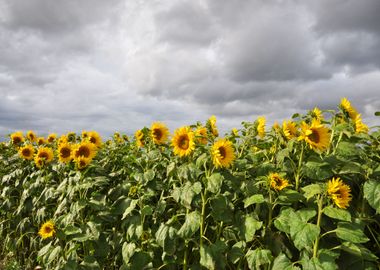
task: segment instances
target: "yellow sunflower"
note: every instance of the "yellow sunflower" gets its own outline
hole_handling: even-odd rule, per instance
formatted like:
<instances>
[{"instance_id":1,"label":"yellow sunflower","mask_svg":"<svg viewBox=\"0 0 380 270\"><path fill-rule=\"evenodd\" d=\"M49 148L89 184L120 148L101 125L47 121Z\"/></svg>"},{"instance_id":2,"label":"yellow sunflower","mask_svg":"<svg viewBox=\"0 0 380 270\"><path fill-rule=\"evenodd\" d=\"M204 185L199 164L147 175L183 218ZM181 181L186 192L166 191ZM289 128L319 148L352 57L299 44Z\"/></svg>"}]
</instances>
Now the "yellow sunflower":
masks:
<instances>
[{"instance_id":1,"label":"yellow sunflower","mask_svg":"<svg viewBox=\"0 0 380 270\"><path fill-rule=\"evenodd\" d=\"M27 133L26 137L27 137L30 142L35 142L37 139L37 137L35 133L31 130L30 129Z\"/></svg>"},{"instance_id":2,"label":"yellow sunflower","mask_svg":"<svg viewBox=\"0 0 380 270\"><path fill-rule=\"evenodd\" d=\"M166 143L168 139L169 134L169 130L165 124L158 122L153 122L150 129L151 135L152 139L153 137L153 142L158 145Z\"/></svg>"},{"instance_id":3,"label":"yellow sunflower","mask_svg":"<svg viewBox=\"0 0 380 270\"><path fill-rule=\"evenodd\" d=\"M347 113L352 120L356 120L355 119L358 113L356 109L352 106L351 105L347 98L342 98L341 101L340 105L343 110Z\"/></svg>"},{"instance_id":4,"label":"yellow sunflower","mask_svg":"<svg viewBox=\"0 0 380 270\"><path fill-rule=\"evenodd\" d=\"M289 181L279 175L278 173L270 173L269 175L269 179L271 188L272 188L279 191L289 186Z\"/></svg>"},{"instance_id":5,"label":"yellow sunflower","mask_svg":"<svg viewBox=\"0 0 380 270\"><path fill-rule=\"evenodd\" d=\"M47 147L40 147L38 150L37 154L36 154L35 158L39 158L44 160L45 164L48 163L49 163L53 160L54 156L53 150L51 148Z\"/></svg>"},{"instance_id":6,"label":"yellow sunflower","mask_svg":"<svg viewBox=\"0 0 380 270\"><path fill-rule=\"evenodd\" d=\"M218 137L219 135L219 134L216 124L216 117L217 116L213 115L207 120L206 125L206 126L211 134L215 137Z\"/></svg>"},{"instance_id":7,"label":"yellow sunflower","mask_svg":"<svg viewBox=\"0 0 380 270\"><path fill-rule=\"evenodd\" d=\"M46 141L44 137L38 137L37 139L37 143L38 145L42 145L46 144L47 141Z\"/></svg>"},{"instance_id":8,"label":"yellow sunflower","mask_svg":"<svg viewBox=\"0 0 380 270\"><path fill-rule=\"evenodd\" d=\"M207 138L207 128L202 126L200 127L198 127L195 131L195 133L196 141L200 144L206 145L208 141Z\"/></svg>"},{"instance_id":9,"label":"yellow sunflower","mask_svg":"<svg viewBox=\"0 0 380 270\"><path fill-rule=\"evenodd\" d=\"M50 135L49 133L47 140L49 143L53 143L56 139L57 138L57 134L53 133L51 133Z\"/></svg>"},{"instance_id":10,"label":"yellow sunflower","mask_svg":"<svg viewBox=\"0 0 380 270\"><path fill-rule=\"evenodd\" d=\"M25 140L21 131L16 132L12 133L10 137L11 137L11 142L16 145L21 144Z\"/></svg>"},{"instance_id":11,"label":"yellow sunflower","mask_svg":"<svg viewBox=\"0 0 380 270\"><path fill-rule=\"evenodd\" d=\"M297 126L296 128L296 123L290 120L288 121L284 121L283 124L283 132L286 138L289 140L295 137L297 137L298 133Z\"/></svg>"},{"instance_id":12,"label":"yellow sunflower","mask_svg":"<svg viewBox=\"0 0 380 270\"><path fill-rule=\"evenodd\" d=\"M39 168L42 168L46 163L44 158L42 158L36 156L34 157L34 161L35 165Z\"/></svg>"},{"instance_id":13,"label":"yellow sunflower","mask_svg":"<svg viewBox=\"0 0 380 270\"><path fill-rule=\"evenodd\" d=\"M343 183L343 182L338 176L337 178L333 178L328 182L327 187L327 192L329 196L333 201L339 208L345 209L349 206L349 202L350 202L352 198L350 192L351 190L349 186Z\"/></svg>"},{"instance_id":14,"label":"yellow sunflower","mask_svg":"<svg viewBox=\"0 0 380 270\"><path fill-rule=\"evenodd\" d=\"M57 154L59 161L63 163L67 163L71 161L72 159L72 146L71 144L67 142L63 142L58 145Z\"/></svg>"},{"instance_id":15,"label":"yellow sunflower","mask_svg":"<svg viewBox=\"0 0 380 270\"><path fill-rule=\"evenodd\" d=\"M143 147L145 145L144 138L144 132L143 134L142 130L137 130L135 133L136 142L139 147Z\"/></svg>"},{"instance_id":16,"label":"yellow sunflower","mask_svg":"<svg viewBox=\"0 0 380 270\"><path fill-rule=\"evenodd\" d=\"M48 220L50 221L45 222L41 227L38 233L42 239L47 239L45 238L53 237L55 234L56 233L55 226L54 222L52 220Z\"/></svg>"},{"instance_id":17,"label":"yellow sunflower","mask_svg":"<svg viewBox=\"0 0 380 270\"><path fill-rule=\"evenodd\" d=\"M76 163L78 169L81 170L88 166L91 162L91 159L90 158L86 158L86 157L81 156L79 157L75 160L75 164Z\"/></svg>"},{"instance_id":18,"label":"yellow sunflower","mask_svg":"<svg viewBox=\"0 0 380 270\"><path fill-rule=\"evenodd\" d=\"M83 139L87 138L89 134L88 135L88 131L83 130L81 134Z\"/></svg>"},{"instance_id":19,"label":"yellow sunflower","mask_svg":"<svg viewBox=\"0 0 380 270\"><path fill-rule=\"evenodd\" d=\"M361 116L362 115L358 114L355 119L354 121L355 123L355 129L356 133L368 133L369 129L367 125L362 122Z\"/></svg>"},{"instance_id":20,"label":"yellow sunflower","mask_svg":"<svg viewBox=\"0 0 380 270\"><path fill-rule=\"evenodd\" d=\"M90 160L95 157L96 153L96 146L92 143L88 141L84 140L86 141L83 141L79 144L74 145L72 151L72 157L75 161L80 157L82 157L90 159Z\"/></svg>"},{"instance_id":21,"label":"yellow sunflower","mask_svg":"<svg viewBox=\"0 0 380 270\"><path fill-rule=\"evenodd\" d=\"M324 117L322 111L317 107L315 107L311 112L311 116L318 121L320 121L324 120Z\"/></svg>"},{"instance_id":22,"label":"yellow sunflower","mask_svg":"<svg viewBox=\"0 0 380 270\"><path fill-rule=\"evenodd\" d=\"M32 160L34 155L34 150L33 146L29 144L30 145L26 145L20 148L18 152L21 158L28 160Z\"/></svg>"},{"instance_id":23,"label":"yellow sunflower","mask_svg":"<svg viewBox=\"0 0 380 270\"><path fill-rule=\"evenodd\" d=\"M257 119L257 133L260 138L264 138L265 134L265 125L266 121L265 117L262 116Z\"/></svg>"},{"instance_id":24,"label":"yellow sunflower","mask_svg":"<svg viewBox=\"0 0 380 270\"><path fill-rule=\"evenodd\" d=\"M101 137L98 132L94 131L90 131L86 134L88 134L87 139L97 147L101 147L102 143L102 141Z\"/></svg>"},{"instance_id":25,"label":"yellow sunflower","mask_svg":"<svg viewBox=\"0 0 380 270\"><path fill-rule=\"evenodd\" d=\"M59 139L58 140L58 144L67 143L69 140L67 136L68 135L61 135Z\"/></svg>"},{"instance_id":26,"label":"yellow sunflower","mask_svg":"<svg viewBox=\"0 0 380 270\"><path fill-rule=\"evenodd\" d=\"M329 145L330 141L330 130L319 122L320 121L314 120L313 119L311 126L310 126L304 122L301 125L302 132L300 136L299 135L298 140L305 140L313 150L318 150L323 151L327 149Z\"/></svg>"},{"instance_id":27,"label":"yellow sunflower","mask_svg":"<svg viewBox=\"0 0 380 270\"><path fill-rule=\"evenodd\" d=\"M174 132L174 135L172 139L172 146L174 147L174 151L173 149L175 155L179 155L181 157L189 155L192 151L194 151L195 147L194 136L195 138L194 132L191 131L190 127L186 126L178 129Z\"/></svg>"},{"instance_id":28,"label":"yellow sunflower","mask_svg":"<svg viewBox=\"0 0 380 270\"><path fill-rule=\"evenodd\" d=\"M225 139L220 139L214 143L211 149L211 153L213 161L214 166L217 168L222 167L226 167L226 168L230 167L235 159L235 155L233 146L231 142Z\"/></svg>"}]
</instances>

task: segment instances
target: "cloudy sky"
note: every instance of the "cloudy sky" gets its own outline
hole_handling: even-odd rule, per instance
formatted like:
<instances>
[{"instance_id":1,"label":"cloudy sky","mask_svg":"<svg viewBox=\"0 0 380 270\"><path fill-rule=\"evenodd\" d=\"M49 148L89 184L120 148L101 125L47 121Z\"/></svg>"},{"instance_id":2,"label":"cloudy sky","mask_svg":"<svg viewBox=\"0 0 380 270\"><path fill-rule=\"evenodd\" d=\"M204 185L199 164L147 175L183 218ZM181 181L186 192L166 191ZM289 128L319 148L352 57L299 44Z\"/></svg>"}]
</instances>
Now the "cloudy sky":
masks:
<instances>
[{"instance_id":1,"label":"cloudy sky","mask_svg":"<svg viewBox=\"0 0 380 270\"><path fill-rule=\"evenodd\" d=\"M0 136L19 130L34 130L39 133L96 130L106 136L116 131L131 133L156 121L163 121L173 130L180 126L206 120L210 115L217 115L217 126L223 130L240 126L241 121L254 121L257 116L265 115L270 123L286 119L296 112L304 112L317 106L323 109L334 109L342 97L347 97L362 114L365 122L370 125L380 124L373 112L380 110L380 0L227 0L130 0L0 0Z\"/></svg>"}]
</instances>

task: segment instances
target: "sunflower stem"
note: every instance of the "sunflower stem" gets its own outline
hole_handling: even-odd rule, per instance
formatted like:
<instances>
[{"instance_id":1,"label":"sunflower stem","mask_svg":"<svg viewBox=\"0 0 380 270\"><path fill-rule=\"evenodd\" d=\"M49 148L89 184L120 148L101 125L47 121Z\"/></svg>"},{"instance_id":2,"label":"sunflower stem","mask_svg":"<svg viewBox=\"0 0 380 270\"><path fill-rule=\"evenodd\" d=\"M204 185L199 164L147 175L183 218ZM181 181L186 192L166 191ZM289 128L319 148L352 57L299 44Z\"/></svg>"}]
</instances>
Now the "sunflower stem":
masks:
<instances>
[{"instance_id":1,"label":"sunflower stem","mask_svg":"<svg viewBox=\"0 0 380 270\"><path fill-rule=\"evenodd\" d=\"M323 197L319 195L317 199L318 208L317 225L319 229L320 227L321 220L323 209ZM319 242L321 237L318 234L317 238L314 243L313 250L313 258L317 258Z\"/></svg>"},{"instance_id":2,"label":"sunflower stem","mask_svg":"<svg viewBox=\"0 0 380 270\"><path fill-rule=\"evenodd\" d=\"M273 203L272 192L269 186L269 208L268 219L267 228L270 229L272 221L273 209Z\"/></svg>"},{"instance_id":3,"label":"sunflower stem","mask_svg":"<svg viewBox=\"0 0 380 270\"><path fill-rule=\"evenodd\" d=\"M301 168L303 159L304 149L304 144L300 144L302 145L301 147L301 151L299 160L298 165L296 176L295 178L296 184L295 188L298 193L300 184L301 176Z\"/></svg>"}]
</instances>

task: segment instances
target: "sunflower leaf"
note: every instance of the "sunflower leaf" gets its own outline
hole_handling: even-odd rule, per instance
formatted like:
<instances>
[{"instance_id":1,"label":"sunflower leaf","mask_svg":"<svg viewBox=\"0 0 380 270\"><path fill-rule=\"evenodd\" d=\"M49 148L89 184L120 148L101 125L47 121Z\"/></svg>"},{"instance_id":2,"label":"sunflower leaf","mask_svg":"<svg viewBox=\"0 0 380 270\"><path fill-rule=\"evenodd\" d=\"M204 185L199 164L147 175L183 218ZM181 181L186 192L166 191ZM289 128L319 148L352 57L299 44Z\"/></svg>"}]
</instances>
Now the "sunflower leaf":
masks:
<instances>
[{"instance_id":1,"label":"sunflower leaf","mask_svg":"<svg viewBox=\"0 0 380 270\"><path fill-rule=\"evenodd\" d=\"M380 181L370 180L364 184L363 190L364 194L364 198L366 198L371 207L373 207L376 211L377 215L378 214L380 213Z\"/></svg>"}]
</instances>

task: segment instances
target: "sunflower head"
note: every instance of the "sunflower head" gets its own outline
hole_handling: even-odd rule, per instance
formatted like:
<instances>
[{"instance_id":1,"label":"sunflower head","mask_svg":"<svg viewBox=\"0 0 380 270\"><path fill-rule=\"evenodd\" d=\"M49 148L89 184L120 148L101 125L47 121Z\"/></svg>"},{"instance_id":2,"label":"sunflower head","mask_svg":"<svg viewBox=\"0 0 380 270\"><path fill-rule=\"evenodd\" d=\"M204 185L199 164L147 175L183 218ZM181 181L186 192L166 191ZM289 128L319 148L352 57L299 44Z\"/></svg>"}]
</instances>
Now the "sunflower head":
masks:
<instances>
[{"instance_id":1,"label":"sunflower head","mask_svg":"<svg viewBox=\"0 0 380 270\"><path fill-rule=\"evenodd\" d=\"M314 119L318 121L320 121L324 120L324 117L322 111L317 107L315 107L310 113L310 114L312 117Z\"/></svg>"},{"instance_id":2,"label":"sunflower head","mask_svg":"<svg viewBox=\"0 0 380 270\"><path fill-rule=\"evenodd\" d=\"M30 130L28 131L26 136L29 141L31 142L35 142L37 139L37 135L33 132L35 131Z\"/></svg>"},{"instance_id":3,"label":"sunflower head","mask_svg":"<svg viewBox=\"0 0 380 270\"><path fill-rule=\"evenodd\" d=\"M213 115L207 120L206 125L206 127L210 134L212 134L212 136L217 137L219 136L219 134L216 124L216 117L217 116Z\"/></svg>"},{"instance_id":4,"label":"sunflower head","mask_svg":"<svg viewBox=\"0 0 380 270\"><path fill-rule=\"evenodd\" d=\"M340 208L345 209L349 206L349 202L350 202L352 198L350 192L351 190L349 186L343 183L343 181L338 177L336 178L332 178L327 184L327 193L334 203L336 205Z\"/></svg>"},{"instance_id":5,"label":"sunflower head","mask_svg":"<svg viewBox=\"0 0 380 270\"><path fill-rule=\"evenodd\" d=\"M279 175L278 173L270 173L268 177L270 183L270 187L275 190L277 190L279 191L289 186L289 181Z\"/></svg>"},{"instance_id":6,"label":"sunflower head","mask_svg":"<svg viewBox=\"0 0 380 270\"><path fill-rule=\"evenodd\" d=\"M330 130L319 122L320 121L314 120L313 119L311 126L310 126L304 122L300 125L302 130L301 134L298 138L298 140L303 140L314 150L316 150L323 151L327 149L330 143Z\"/></svg>"},{"instance_id":7,"label":"sunflower head","mask_svg":"<svg viewBox=\"0 0 380 270\"><path fill-rule=\"evenodd\" d=\"M38 233L42 239L47 239L45 238L53 237L55 234L56 233L55 226L54 222L52 220L48 220L50 221L45 222L41 227Z\"/></svg>"},{"instance_id":8,"label":"sunflower head","mask_svg":"<svg viewBox=\"0 0 380 270\"><path fill-rule=\"evenodd\" d=\"M257 133L260 138L264 138L265 134L265 125L266 121L265 117L262 116L260 117L256 120L257 124L256 131L257 129Z\"/></svg>"},{"instance_id":9,"label":"sunflower head","mask_svg":"<svg viewBox=\"0 0 380 270\"><path fill-rule=\"evenodd\" d=\"M290 120L288 121L284 121L283 124L283 132L286 138L289 140L296 137L298 135L298 131L296 125L296 123Z\"/></svg>"},{"instance_id":10,"label":"sunflower head","mask_svg":"<svg viewBox=\"0 0 380 270\"><path fill-rule=\"evenodd\" d=\"M340 106L347 115L354 121L358 113L356 109L352 106L351 105L350 100L349 102L347 98L342 98L341 101Z\"/></svg>"},{"instance_id":11,"label":"sunflower head","mask_svg":"<svg viewBox=\"0 0 380 270\"><path fill-rule=\"evenodd\" d=\"M47 140L43 137L38 137L37 140L37 144L39 145L43 145L47 143Z\"/></svg>"},{"instance_id":12,"label":"sunflower head","mask_svg":"<svg viewBox=\"0 0 380 270\"><path fill-rule=\"evenodd\" d=\"M92 143L86 140L85 140L78 144L74 145L72 151L72 158L76 161L79 157L91 159L90 160L94 158L96 154L96 146Z\"/></svg>"},{"instance_id":13,"label":"sunflower head","mask_svg":"<svg viewBox=\"0 0 380 270\"><path fill-rule=\"evenodd\" d=\"M59 161L63 163L67 163L71 161L72 159L72 146L71 144L67 142L63 142L58 145L57 154Z\"/></svg>"},{"instance_id":14,"label":"sunflower head","mask_svg":"<svg viewBox=\"0 0 380 270\"><path fill-rule=\"evenodd\" d=\"M358 114L355 119L354 121L355 123L355 129L356 133L368 133L369 129L367 125L362 122L361 116L362 115Z\"/></svg>"},{"instance_id":15,"label":"sunflower head","mask_svg":"<svg viewBox=\"0 0 380 270\"><path fill-rule=\"evenodd\" d=\"M144 134L142 130L137 130L135 133L136 143L138 146L139 147L143 147L145 144L145 138Z\"/></svg>"},{"instance_id":16,"label":"sunflower head","mask_svg":"<svg viewBox=\"0 0 380 270\"><path fill-rule=\"evenodd\" d=\"M84 139L88 138L88 134L89 136L88 131L84 130L83 130L81 134L82 138L83 139Z\"/></svg>"},{"instance_id":17,"label":"sunflower head","mask_svg":"<svg viewBox=\"0 0 380 270\"><path fill-rule=\"evenodd\" d=\"M56 139L57 138L57 134L53 133L51 133L50 135L49 133L47 140L49 143L53 143Z\"/></svg>"},{"instance_id":18,"label":"sunflower head","mask_svg":"<svg viewBox=\"0 0 380 270\"><path fill-rule=\"evenodd\" d=\"M207 134L207 128L202 126L199 126L195 131L195 133L196 141L200 144L206 145L208 143Z\"/></svg>"},{"instance_id":19,"label":"sunflower head","mask_svg":"<svg viewBox=\"0 0 380 270\"><path fill-rule=\"evenodd\" d=\"M77 168L77 169L81 170L88 166L91 162L91 159L90 158L86 158L86 157L81 156L79 157L75 160L75 161Z\"/></svg>"},{"instance_id":20,"label":"sunflower head","mask_svg":"<svg viewBox=\"0 0 380 270\"><path fill-rule=\"evenodd\" d=\"M190 155L191 152L194 151L195 147L195 143L194 139L195 136L193 131L191 131L190 127L186 126L178 129L174 132L174 135L172 139L172 146L174 147L174 151L173 149L175 155L179 155L181 157Z\"/></svg>"},{"instance_id":21,"label":"sunflower head","mask_svg":"<svg viewBox=\"0 0 380 270\"><path fill-rule=\"evenodd\" d=\"M94 131L89 131L88 134L87 139L97 147L101 147L102 143L102 141L101 137L98 132Z\"/></svg>"},{"instance_id":22,"label":"sunflower head","mask_svg":"<svg viewBox=\"0 0 380 270\"><path fill-rule=\"evenodd\" d=\"M67 139L67 141L72 142L76 142L77 140L77 136L75 132L69 132L65 135ZM61 137L64 136L63 134Z\"/></svg>"},{"instance_id":23,"label":"sunflower head","mask_svg":"<svg viewBox=\"0 0 380 270\"><path fill-rule=\"evenodd\" d=\"M277 130L275 131L280 130L280 126L278 122L276 121L275 121L272 127L274 131L275 130Z\"/></svg>"},{"instance_id":24,"label":"sunflower head","mask_svg":"<svg viewBox=\"0 0 380 270\"><path fill-rule=\"evenodd\" d=\"M211 152L213 163L216 168L223 167L227 168L230 167L235 159L235 155L233 146L231 142L225 139L220 139L214 143L211 149Z\"/></svg>"},{"instance_id":25,"label":"sunflower head","mask_svg":"<svg viewBox=\"0 0 380 270\"><path fill-rule=\"evenodd\" d=\"M159 145L162 144L166 143L166 142L168 139L169 134L169 130L165 124L158 122L153 122L150 129L152 139L154 143Z\"/></svg>"},{"instance_id":26,"label":"sunflower head","mask_svg":"<svg viewBox=\"0 0 380 270\"><path fill-rule=\"evenodd\" d=\"M54 154L52 148L48 147L40 147L38 150L37 154L36 154L35 158L43 159L45 163L49 163L53 160L54 156Z\"/></svg>"},{"instance_id":27,"label":"sunflower head","mask_svg":"<svg viewBox=\"0 0 380 270\"><path fill-rule=\"evenodd\" d=\"M18 152L20 157L27 160L32 160L34 155L34 147L32 145L28 144L20 148Z\"/></svg>"},{"instance_id":28,"label":"sunflower head","mask_svg":"<svg viewBox=\"0 0 380 270\"><path fill-rule=\"evenodd\" d=\"M15 132L10 135L12 144L16 145L20 145L25 140L23 136L23 133L20 131L16 132Z\"/></svg>"}]
</instances>

